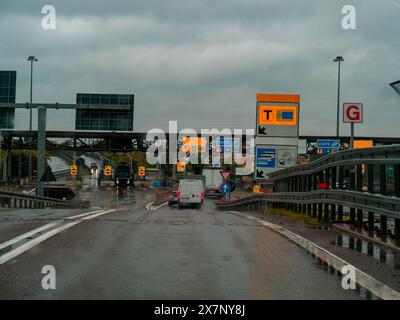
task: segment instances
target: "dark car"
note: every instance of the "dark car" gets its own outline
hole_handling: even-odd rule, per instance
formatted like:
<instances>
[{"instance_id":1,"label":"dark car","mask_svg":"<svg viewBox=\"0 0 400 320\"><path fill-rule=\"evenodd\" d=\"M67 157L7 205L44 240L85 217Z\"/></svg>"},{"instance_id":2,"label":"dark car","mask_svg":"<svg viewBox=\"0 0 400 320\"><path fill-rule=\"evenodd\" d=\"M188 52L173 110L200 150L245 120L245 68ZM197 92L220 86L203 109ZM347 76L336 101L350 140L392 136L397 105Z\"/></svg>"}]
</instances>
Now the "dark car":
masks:
<instances>
[{"instance_id":1,"label":"dark car","mask_svg":"<svg viewBox=\"0 0 400 320\"><path fill-rule=\"evenodd\" d=\"M179 204L178 203L178 197L177 193L179 192L175 191L171 191L170 193L169 191L168 200L168 205L170 206Z\"/></svg>"},{"instance_id":2,"label":"dark car","mask_svg":"<svg viewBox=\"0 0 400 320\"><path fill-rule=\"evenodd\" d=\"M207 185L205 193L206 197L219 197L223 195L220 190L220 189L221 188L216 185Z\"/></svg>"}]
</instances>

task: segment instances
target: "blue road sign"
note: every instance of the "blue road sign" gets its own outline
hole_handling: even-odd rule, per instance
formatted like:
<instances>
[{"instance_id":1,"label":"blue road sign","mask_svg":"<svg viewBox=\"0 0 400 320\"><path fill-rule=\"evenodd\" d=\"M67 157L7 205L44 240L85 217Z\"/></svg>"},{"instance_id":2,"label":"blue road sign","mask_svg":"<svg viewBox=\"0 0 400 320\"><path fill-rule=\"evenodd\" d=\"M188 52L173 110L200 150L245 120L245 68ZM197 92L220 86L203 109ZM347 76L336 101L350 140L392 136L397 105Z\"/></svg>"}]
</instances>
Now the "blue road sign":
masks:
<instances>
[{"instance_id":1,"label":"blue road sign","mask_svg":"<svg viewBox=\"0 0 400 320\"><path fill-rule=\"evenodd\" d=\"M234 148L238 148L239 144L239 140L238 138L234 138L218 137L217 140L217 146L221 148L221 152L224 153L229 153L233 152Z\"/></svg>"},{"instance_id":2,"label":"blue road sign","mask_svg":"<svg viewBox=\"0 0 400 320\"><path fill-rule=\"evenodd\" d=\"M332 149L339 150L340 148L340 140L322 140L318 139L317 142L317 148L322 149Z\"/></svg>"},{"instance_id":3,"label":"blue road sign","mask_svg":"<svg viewBox=\"0 0 400 320\"><path fill-rule=\"evenodd\" d=\"M229 183L225 182L221 184L220 191L225 194L231 192L232 190L232 185Z\"/></svg>"},{"instance_id":4,"label":"blue road sign","mask_svg":"<svg viewBox=\"0 0 400 320\"><path fill-rule=\"evenodd\" d=\"M259 168L272 168L272 169L276 167L276 148L257 148L256 161L256 167Z\"/></svg>"}]
</instances>

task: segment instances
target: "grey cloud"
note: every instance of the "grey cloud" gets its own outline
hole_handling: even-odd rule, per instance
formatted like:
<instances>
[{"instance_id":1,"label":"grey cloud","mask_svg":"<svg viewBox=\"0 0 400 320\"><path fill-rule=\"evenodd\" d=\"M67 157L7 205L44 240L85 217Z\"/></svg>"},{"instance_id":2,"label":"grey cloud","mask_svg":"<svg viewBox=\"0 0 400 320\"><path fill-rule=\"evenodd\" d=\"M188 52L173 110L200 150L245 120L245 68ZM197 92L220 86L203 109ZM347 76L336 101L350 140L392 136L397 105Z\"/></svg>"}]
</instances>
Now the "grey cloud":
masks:
<instances>
[{"instance_id":1,"label":"grey cloud","mask_svg":"<svg viewBox=\"0 0 400 320\"><path fill-rule=\"evenodd\" d=\"M25 58L33 53L41 59L35 66L35 100L40 101L74 102L76 91L136 93L136 130L145 130L151 127L166 127L168 120L179 119L184 127L253 127L255 115L255 93L260 92L300 93L302 97L301 131L305 134L332 134L335 128L336 88L336 66L331 60L338 54L344 55L342 100L365 102L366 123L356 129L359 134L398 135L397 116L400 111L400 99L387 84L400 77L399 44L397 38L399 9L390 1L273 1L260 0L248 1L186 1L182 0L164 1L51 1L57 10L57 31L45 31L40 28L40 8L44 1L1 1L0 31L7 35L0 45L1 69L16 69L18 73L18 101L27 101L29 86L29 69ZM352 3L357 9L357 31L346 31L341 28L341 6ZM51 113L49 126L66 126L67 113L62 117ZM21 127L26 116L21 113L17 121Z\"/></svg>"}]
</instances>

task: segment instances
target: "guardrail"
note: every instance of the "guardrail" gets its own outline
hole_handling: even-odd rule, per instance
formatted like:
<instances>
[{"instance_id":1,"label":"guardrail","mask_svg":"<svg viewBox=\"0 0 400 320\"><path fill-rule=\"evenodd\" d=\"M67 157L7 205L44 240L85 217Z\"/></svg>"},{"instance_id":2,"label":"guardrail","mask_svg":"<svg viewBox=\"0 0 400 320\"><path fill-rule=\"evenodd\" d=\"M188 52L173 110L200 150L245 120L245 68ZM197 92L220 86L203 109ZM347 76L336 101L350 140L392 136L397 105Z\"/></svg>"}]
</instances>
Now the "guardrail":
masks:
<instances>
[{"instance_id":1,"label":"guardrail","mask_svg":"<svg viewBox=\"0 0 400 320\"><path fill-rule=\"evenodd\" d=\"M267 181L269 185L269 194L258 194L242 199L230 202L221 202L216 204L220 208L224 208L245 206L255 209L263 209L270 202L273 207L284 208L297 212L311 215L326 222L343 221L344 207L349 209L350 224L361 226L368 230L376 230L375 221L379 219L379 226L378 231L383 234L388 233L388 218L393 220L395 238L400 239L400 145L394 145L360 149L348 150L329 155L308 164L300 165L270 173Z\"/></svg>"},{"instance_id":2,"label":"guardrail","mask_svg":"<svg viewBox=\"0 0 400 320\"><path fill-rule=\"evenodd\" d=\"M62 200L53 198L36 196L27 194L14 192L4 191L0 191L0 206L4 207L13 208L43 208L47 207L54 208L78 208L87 207L87 204L83 202L78 202Z\"/></svg>"}]
</instances>

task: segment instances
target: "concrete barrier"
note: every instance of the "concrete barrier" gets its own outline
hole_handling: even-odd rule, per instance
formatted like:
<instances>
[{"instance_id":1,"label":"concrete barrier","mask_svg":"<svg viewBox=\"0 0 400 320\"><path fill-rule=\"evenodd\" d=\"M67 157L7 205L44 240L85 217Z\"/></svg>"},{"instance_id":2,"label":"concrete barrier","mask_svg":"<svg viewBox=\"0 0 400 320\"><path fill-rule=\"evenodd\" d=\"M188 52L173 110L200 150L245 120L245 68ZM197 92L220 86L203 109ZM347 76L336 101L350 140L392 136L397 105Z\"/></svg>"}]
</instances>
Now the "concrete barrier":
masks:
<instances>
[{"instance_id":1,"label":"concrete barrier","mask_svg":"<svg viewBox=\"0 0 400 320\"><path fill-rule=\"evenodd\" d=\"M232 211L228 211L241 217L261 224L291 240L293 242L299 245L312 254L323 261L328 265L340 272L344 266L350 266L355 269L356 277L356 282L362 287L366 289L379 298L386 300L400 300L400 293L394 290L358 269L339 257L314 243L280 226L243 213Z\"/></svg>"}]
</instances>

